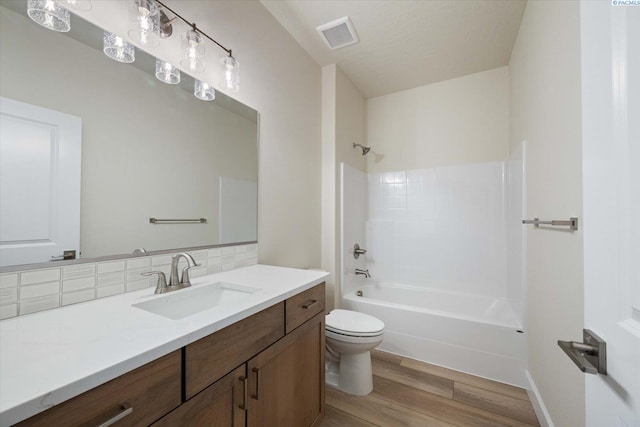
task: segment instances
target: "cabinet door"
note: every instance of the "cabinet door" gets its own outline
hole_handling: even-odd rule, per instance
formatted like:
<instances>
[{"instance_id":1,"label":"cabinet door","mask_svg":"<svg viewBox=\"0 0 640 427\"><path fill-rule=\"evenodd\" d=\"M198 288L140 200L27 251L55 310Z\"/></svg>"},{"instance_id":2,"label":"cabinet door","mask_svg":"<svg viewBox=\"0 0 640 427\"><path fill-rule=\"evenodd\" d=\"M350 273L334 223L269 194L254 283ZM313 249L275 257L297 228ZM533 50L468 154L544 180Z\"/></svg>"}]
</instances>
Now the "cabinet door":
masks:
<instances>
[{"instance_id":1,"label":"cabinet door","mask_svg":"<svg viewBox=\"0 0 640 427\"><path fill-rule=\"evenodd\" d=\"M215 427L240 427L245 425L245 409L247 392L246 365L243 365L225 376L207 388L155 423L152 427L198 426Z\"/></svg>"},{"instance_id":2,"label":"cabinet door","mask_svg":"<svg viewBox=\"0 0 640 427\"><path fill-rule=\"evenodd\" d=\"M248 362L249 392L249 406L247 416L248 427L271 426L290 426L303 427L312 425L320 420L324 412L324 313L320 313Z\"/></svg>"}]
</instances>

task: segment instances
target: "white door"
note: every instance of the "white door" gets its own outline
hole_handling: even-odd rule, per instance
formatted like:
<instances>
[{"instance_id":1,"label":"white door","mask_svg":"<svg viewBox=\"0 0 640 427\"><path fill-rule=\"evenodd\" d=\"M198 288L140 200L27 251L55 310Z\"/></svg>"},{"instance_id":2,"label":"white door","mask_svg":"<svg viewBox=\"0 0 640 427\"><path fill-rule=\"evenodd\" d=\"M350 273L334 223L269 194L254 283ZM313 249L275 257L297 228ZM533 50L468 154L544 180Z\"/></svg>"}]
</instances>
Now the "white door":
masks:
<instances>
[{"instance_id":1,"label":"white door","mask_svg":"<svg viewBox=\"0 0 640 427\"><path fill-rule=\"evenodd\" d=\"M640 7L622 1L583 1L581 5L583 136L585 327L592 330L607 342L607 375L586 375L586 414L587 426L600 427L640 427Z\"/></svg>"},{"instance_id":2,"label":"white door","mask_svg":"<svg viewBox=\"0 0 640 427\"><path fill-rule=\"evenodd\" d=\"M5 266L53 261L66 250L75 250L79 255L80 219L81 126L81 118L6 98L0 96L0 266Z\"/></svg>"}]
</instances>

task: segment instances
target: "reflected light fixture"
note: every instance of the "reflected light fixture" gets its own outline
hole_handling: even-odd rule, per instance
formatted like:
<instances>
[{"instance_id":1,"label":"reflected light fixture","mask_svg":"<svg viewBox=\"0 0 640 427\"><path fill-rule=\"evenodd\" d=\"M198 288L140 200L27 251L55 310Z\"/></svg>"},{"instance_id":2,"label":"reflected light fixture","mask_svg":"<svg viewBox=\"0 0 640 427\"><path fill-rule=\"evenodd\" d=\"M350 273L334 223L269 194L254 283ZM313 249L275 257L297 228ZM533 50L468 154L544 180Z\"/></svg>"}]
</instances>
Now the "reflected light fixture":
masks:
<instances>
[{"instance_id":1,"label":"reflected light fixture","mask_svg":"<svg viewBox=\"0 0 640 427\"><path fill-rule=\"evenodd\" d=\"M58 0L63 6L72 8L76 10L87 11L92 9L92 5L90 0Z\"/></svg>"},{"instance_id":2,"label":"reflected light fixture","mask_svg":"<svg viewBox=\"0 0 640 427\"><path fill-rule=\"evenodd\" d=\"M200 33L196 29L195 24L192 30L189 30L183 33L182 38L182 56L181 65L192 72L203 72L205 68L205 50Z\"/></svg>"},{"instance_id":3,"label":"reflected light fixture","mask_svg":"<svg viewBox=\"0 0 640 427\"><path fill-rule=\"evenodd\" d=\"M129 26L128 35L135 41L145 46L157 46L160 36L160 17L159 8L154 0L130 0L129 5Z\"/></svg>"},{"instance_id":4,"label":"reflected light fixture","mask_svg":"<svg viewBox=\"0 0 640 427\"><path fill-rule=\"evenodd\" d=\"M176 84L180 83L181 78L180 74L180 70L169 63L160 59L156 59L155 71L155 75L157 79L165 83L170 84Z\"/></svg>"},{"instance_id":5,"label":"reflected light fixture","mask_svg":"<svg viewBox=\"0 0 640 427\"><path fill-rule=\"evenodd\" d=\"M194 86L194 96L199 99L206 101L211 101L215 99L215 90L213 86L205 82L195 79Z\"/></svg>"},{"instance_id":6,"label":"reflected light fixture","mask_svg":"<svg viewBox=\"0 0 640 427\"><path fill-rule=\"evenodd\" d=\"M239 89L239 63L234 57L230 55L222 58L222 62L224 66L224 70L225 86L228 91L233 92L237 92Z\"/></svg>"},{"instance_id":7,"label":"reflected light fixture","mask_svg":"<svg viewBox=\"0 0 640 427\"><path fill-rule=\"evenodd\" d=\"M123 63L132 63L135 59L135 49L133 45L125 40L121 37L109 32L104 31L103 38L103 51L110 58Z\"/></svg>"},{"instance_id":8,"label":"reflected light fixture","mask_svg":"<svg viewBox=\"0 0 640 427\"><path fill-rule=\"evenodd\" d=\"M40 25L54 31L61 32L68 32L70 29L70 12L54 0L28 0L27 7L27 14L31 19Z\"/></svg>"}]
</instances>

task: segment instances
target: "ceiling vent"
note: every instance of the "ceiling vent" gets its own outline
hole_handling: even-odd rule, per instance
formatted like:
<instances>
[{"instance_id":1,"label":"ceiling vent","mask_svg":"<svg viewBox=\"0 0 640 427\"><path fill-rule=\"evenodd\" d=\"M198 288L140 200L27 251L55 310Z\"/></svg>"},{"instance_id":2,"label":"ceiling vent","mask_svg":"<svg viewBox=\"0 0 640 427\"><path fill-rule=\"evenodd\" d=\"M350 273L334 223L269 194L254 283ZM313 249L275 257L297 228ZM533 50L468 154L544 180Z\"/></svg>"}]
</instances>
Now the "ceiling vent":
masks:
<instances>
[{"instance_id":1,"label":"ceiling vent","mask_svg":"<svg viewBox=\"0 0 640 427\"><path fill-rule=\"evenodd\" d=\"M320 26L316 28L329 48L333 50L348 46L359 42L359 38L357 34L354 26L348 16L344 17Z\"/></svg>"}]
</instances>

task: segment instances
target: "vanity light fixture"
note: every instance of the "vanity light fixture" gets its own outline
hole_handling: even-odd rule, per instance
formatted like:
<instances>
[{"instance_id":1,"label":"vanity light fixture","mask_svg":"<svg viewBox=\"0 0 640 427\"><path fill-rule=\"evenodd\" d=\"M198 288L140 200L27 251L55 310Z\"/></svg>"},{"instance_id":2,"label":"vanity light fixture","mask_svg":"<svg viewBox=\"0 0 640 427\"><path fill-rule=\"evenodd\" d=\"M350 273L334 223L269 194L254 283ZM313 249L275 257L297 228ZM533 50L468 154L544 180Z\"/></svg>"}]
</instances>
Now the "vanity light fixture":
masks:
<instances>
[{"instance_id":1,"label":"vanity light fixture","mask_svg":"<svg viewBox=\"0 0 640 427\"><path fill-rule=\"evenodd\" d=\"M183 33L182 38L182 56L181 65L193 72L203 72L205 68L205 49L200 35L196 30L195 24L192 30L189 30Z\"/></svg>"},{"instance_id":2,"label":"vanity light fixture","mask_svg":"<svg viewBox=\"0 0 640 427\"><path fill-rule=\"evenodd\" d=\"M189 21L164 4L162 0L155 0L160 7L174 15L173 19L179 19L192 28L183 34L182 45L183 50L181 64L183 67L187 68L193 72L200 72L204 71L205 52L202 37L209 40L225 51L227 55L222 60L224 67L224 74L225 88L229 91L234 92L239 90L239 64L236 58L232 55L232 50L226 48L203 31L196 27L196 24Z\"/></svg>"},{"instance_id":3,"label":"vanity light fixture","mask_svg":"<svg viewBox=\"0 0 640 427\"><path fill-rule=\"evenodd\" d=\"M160 59L156 59L155 72L155 76L161 81L168 84L176 84L180 83L181 78L180 74L180 70L169 63Z\"/></svg>"},{"instance_id":4,"label":"vanity light fixture","mask_svg":"<svg viewBox=\"0 0 640 427\"><path fill-rule=\"evenodd\" d=\"M160 36L160 19L159 8L154 0L130 0L129 7L129 28L128 35L135 41L145 46L157 46Z\"/></svg>"},{"instance_id":5,"label":"vanity light fixture","mask_svg":"<svg viewBox=\"0 0 640 427\"><path fill-rule=\"evenodd\" d=\"M58 0L64 7L68 7L72 8L76 10L87 11L92 9L92 5L91 0Z\"/></svg>"},{"instance_id":6,"label":"vanity light fixture","mask_svg":"<svg viewBox=\"0 0 640 427\"><path fill-rule=\"evenodd\" d=\"M206 101L211 101L215 99L215 90L213 86L205 82L195 79L194 88L194 96L199 99Z\"/></svg>"},{"instance_id":7,"label":"vanity light fixture","mask_svg":"<svg viewBox=\"0 0 640 427\"><path fill-rule=\"evenodd\" d=\"M61 32L68 32L70 29L70 12L60 4L53 0L28 0L27 7L27 14L31 19L40 25L54 31Z\"/></svg>"},{"instance_id":8,"label":"vanity light fixture","mask_svg":"<svg viewBox=\"0 0 640 427\"><path fill-rule=\"evenodd\" d=\"M132 63L135 59L135 49L133 45L125 40L121 37L109 32L104 31L103 38L103 52L110 58L123 63Z\"/></svg>"}]
</instances>

